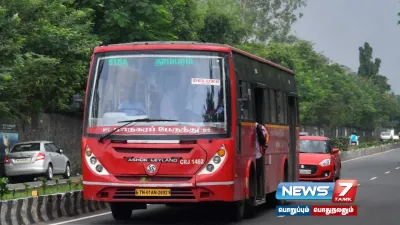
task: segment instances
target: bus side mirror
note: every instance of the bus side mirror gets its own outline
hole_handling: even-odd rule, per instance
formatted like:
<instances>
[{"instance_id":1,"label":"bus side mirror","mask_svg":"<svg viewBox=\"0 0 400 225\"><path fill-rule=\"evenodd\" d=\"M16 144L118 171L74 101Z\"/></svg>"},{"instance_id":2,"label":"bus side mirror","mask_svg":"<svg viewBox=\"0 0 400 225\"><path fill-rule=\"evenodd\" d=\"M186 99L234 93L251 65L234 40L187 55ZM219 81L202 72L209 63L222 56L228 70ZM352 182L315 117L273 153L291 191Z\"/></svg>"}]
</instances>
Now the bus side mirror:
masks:
<instances>
[{"instance_id":1,"label":"bus side mirror","mask_svg":"<svg viewBox=\"0 0 400 225\"><path fill-rule=\"evenodd\" d=\"M79 111L83 111L83 99L81 95L80 94L76 94L72 96L72 101L71 108L74 110Z\"/></svg>"}]
</instances>

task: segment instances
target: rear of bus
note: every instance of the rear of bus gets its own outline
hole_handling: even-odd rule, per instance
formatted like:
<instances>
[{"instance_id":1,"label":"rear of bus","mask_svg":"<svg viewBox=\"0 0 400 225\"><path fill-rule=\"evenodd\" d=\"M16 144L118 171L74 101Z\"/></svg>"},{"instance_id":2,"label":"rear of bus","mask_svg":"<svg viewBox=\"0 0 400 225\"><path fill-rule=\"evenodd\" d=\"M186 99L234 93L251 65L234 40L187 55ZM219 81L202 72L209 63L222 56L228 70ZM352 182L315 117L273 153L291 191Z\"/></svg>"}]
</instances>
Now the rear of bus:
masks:
<instances>
[{"instance_id":1,"label":"rear of bus","mask_svg":"<svg viewBox=\"0 0 400 225\"><path fill-rule=\"evenodd\" d=\"M234 176L234 143L231 138L232 109L229 57L230 48L201 45L179 45L157 44L150 45L133 44L97 47L94 52L86 93L82 147L84 199L110 202L114 218L121 219L130 216L129 210L145 208L147 203L174 203L213 201L232 201L234 194L233 186ZM128 122L123 121L131 121L130 125L123 127L107 137L100 138L105 134Z\"/></svg>"}]
</instances>

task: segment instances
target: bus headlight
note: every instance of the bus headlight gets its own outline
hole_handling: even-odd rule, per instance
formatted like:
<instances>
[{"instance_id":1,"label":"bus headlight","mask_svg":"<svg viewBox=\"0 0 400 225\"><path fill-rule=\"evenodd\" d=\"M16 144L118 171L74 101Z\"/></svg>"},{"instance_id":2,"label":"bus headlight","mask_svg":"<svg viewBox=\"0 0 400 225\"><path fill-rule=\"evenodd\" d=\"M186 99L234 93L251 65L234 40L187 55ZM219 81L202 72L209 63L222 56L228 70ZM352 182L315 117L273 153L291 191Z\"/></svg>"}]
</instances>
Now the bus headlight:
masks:
<instances>
[{"instance_id":1,"label":"bus headlight","mask_svg":"<svg viewBox=\"0 0 400 225\"><path fill-rule=\"evenodd\" d=\"M221 157L217 156L214 156L213 159L213 161L215 164L219 164L221 161Z\"/></svg>"},{"instance_id":2,"label":"bus headlight","mask_svg":"<svg viewBox=\"0 0 400 225\"><path fill-rule=\"evenodd\" d=\"M99 175L109 175L109 173L108 172L98 160L94 154L87 145L86 149L85 156L87 164L93 172Z\"/></svg>"},{"instance_id":3,"label":"bus headlight","mask_svg":"<svg viewBox=\"0 0 400 225\"><path fill-rule=\"evenodd\" d=\"M209 161L206 165L198 174L198 175L202 175L209 174L213 173L218 170L225 160L227 156L227 153L224 145L222 145L215 154Z\"/></svg>"}]
</instances>

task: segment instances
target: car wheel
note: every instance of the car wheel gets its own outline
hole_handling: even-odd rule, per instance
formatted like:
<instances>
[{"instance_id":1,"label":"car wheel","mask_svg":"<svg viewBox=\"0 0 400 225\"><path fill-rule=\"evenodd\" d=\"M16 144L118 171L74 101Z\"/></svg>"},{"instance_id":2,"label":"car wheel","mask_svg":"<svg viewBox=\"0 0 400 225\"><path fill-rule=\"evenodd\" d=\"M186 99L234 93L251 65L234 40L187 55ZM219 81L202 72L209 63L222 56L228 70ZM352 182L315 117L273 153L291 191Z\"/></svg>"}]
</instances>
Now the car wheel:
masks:
<instances>
[{"instance_id":1,"label":"car wheel","mask_svg":"<svg viewBox=\"0 0 400 225\"><path fill-rule=\"evenodd\" d=\"M54 176L53 172L53 168L51 164L50 163L46 172L46 177L48 180L52 180L53 178L53 174Z\"/></svg>"},{"instance_id":2,"label":"car wheel","mask_svg":"<svg viewBox=\"0 0 400 225\"><path fill-rule=\"evenodd\" d=\"M69 161L66 166L65 172L63 176L65 180L66 179L69 179L71 176L71 171Z\"/></svg>"},{"instance_id":3,"label":"car wheel","mask_svg":"<svg viewBox=\"0 0 400 225\"><path fill-rule=\"evenodd\" d=\"M7 177L10 184L20 183L20 177L13 176L11 177Z\"/></svg>"},{"instance_id":4,"label":"car wheel","mask_svg":"<svg viewBox=\"0 0 400 225\"><path fill-rule=\"evenodd\" d=\"M333 175L332 182L335 182L338 178L337 172L335 167L333 170Z\"/></svg>"}]
</instances>

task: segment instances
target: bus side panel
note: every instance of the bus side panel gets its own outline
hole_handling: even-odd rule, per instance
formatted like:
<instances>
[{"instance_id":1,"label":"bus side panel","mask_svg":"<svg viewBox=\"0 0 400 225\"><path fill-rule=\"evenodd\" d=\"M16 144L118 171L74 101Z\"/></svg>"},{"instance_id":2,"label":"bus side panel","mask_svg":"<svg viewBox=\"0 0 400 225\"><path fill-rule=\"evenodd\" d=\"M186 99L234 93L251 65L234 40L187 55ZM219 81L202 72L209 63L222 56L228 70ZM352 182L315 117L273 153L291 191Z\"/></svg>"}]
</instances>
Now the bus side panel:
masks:
<instances>
[{"instance_id":1,"label":"bus side panel","mask_svg":"<svg viewBox=\"0 0 400 225\"><path fill-rule=\"evenodd\" d=\"M270 136L268 144L268 148L266 152L266 171L265 175L266 187L266 193L270 193L276 191L278 185L283 179L283 172L285 160L288 156L289 150L289 127L281 125L268 125L267 123L266 128ZM271 154L271 161L269 158Z\"/></svg>"},{"instance_id":2,"label":"bus side panel","mask_svg":"<svg viewBox=\"0 0 400 225\"><path fill-rule=\"evenodd\" d=\"M294 180L295 182L299 181L300 174L299 171L299 163L300 165L299 161L300 147L300 143L299 139L300 135L300 129L301 129L300 127L296 127L296 138L297 142L296 149L296 160L295 165L291 165L295 167L296 167L295 180Z\"/></svg>"},{"instance_id":3,"label":"bus side panel","mask_svg":"<svg viewBox=\"0 0 400 225\"><path fill-rule=\"evenodd\" d=\"M240 128L241 126L240 133L241 133L240 138L241 138L240 151L237 151L236 160L236 172L237 176L235 181L235 200L241 200L245 199L246 193L248 193L246 186L246 181L249 181L250 170L251 164L255 164L255 123L246 122L242 122Z\"/></svg>"}]
</instances>

